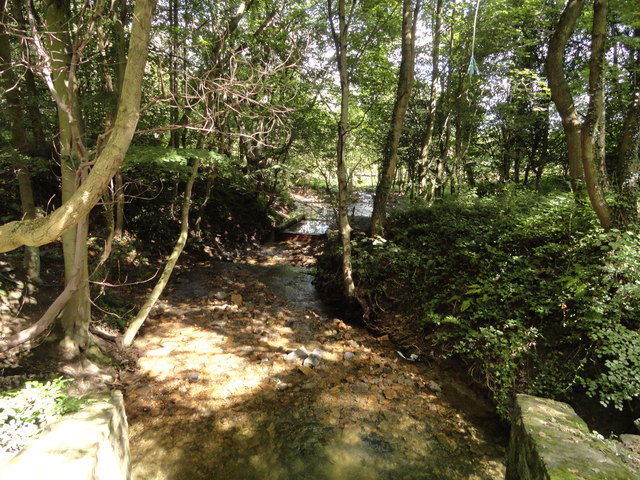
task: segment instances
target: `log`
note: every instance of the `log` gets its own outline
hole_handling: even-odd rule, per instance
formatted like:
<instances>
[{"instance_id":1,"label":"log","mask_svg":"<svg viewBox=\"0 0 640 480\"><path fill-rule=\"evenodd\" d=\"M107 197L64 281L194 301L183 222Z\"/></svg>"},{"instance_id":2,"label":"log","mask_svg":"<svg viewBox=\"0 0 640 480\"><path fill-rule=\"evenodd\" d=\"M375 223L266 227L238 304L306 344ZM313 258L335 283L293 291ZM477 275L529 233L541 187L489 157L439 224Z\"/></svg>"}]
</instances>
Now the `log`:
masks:
<instances>
[{"instance_id":1,"label":"log","mask_svg":"<svg viewBox=\"0 0 640 480\"><path fill-rule=\"evenodd\" d=\"M300 213L290 218L283 223L275 227L276 232L282 232L287 229L301 222L306 219L306 214L304 213Z\"/></svg>"}]
</instances>

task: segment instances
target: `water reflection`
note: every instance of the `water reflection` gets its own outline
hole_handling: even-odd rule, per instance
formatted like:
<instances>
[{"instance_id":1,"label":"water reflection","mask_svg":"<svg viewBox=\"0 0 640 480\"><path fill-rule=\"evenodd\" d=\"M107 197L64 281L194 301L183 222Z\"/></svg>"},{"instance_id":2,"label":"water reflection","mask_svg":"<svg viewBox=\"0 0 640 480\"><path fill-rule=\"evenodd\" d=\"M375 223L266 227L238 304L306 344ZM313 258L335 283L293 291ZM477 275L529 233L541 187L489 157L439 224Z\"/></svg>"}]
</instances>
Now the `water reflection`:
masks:
<instances>
[{"instance_id":1,"label":"water reflection","mask_svg":"<svg viewBox=\"0 0 640 480\"><path fill-rule=\"evenodd\" d=\"M333 208L325 204L318 202L312 202L296 201L298 211L304 212L306 216L305 220L293 226L285 232L289 234L312 235L321 235L326 234L329 230L337 228L336 214ZM364 192L358 192L356 201L350 204L348 208L348 212L350 221L357 229L367 225L372 213L374 197L372 193Z\"/></svg>"}]
</instances>

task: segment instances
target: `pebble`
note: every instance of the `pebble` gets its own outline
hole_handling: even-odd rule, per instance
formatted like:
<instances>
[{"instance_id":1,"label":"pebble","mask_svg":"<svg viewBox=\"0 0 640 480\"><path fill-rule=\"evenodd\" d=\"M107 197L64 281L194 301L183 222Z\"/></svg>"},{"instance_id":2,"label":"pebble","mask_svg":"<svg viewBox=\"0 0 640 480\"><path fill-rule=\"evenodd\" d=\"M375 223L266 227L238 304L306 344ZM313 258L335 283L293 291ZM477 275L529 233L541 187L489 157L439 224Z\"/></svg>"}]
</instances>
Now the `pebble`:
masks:
<instances>
[{"instance_id":1,"label":"pebble","mask_svg":"<svg viewBox=\"0 0 640 480\"><path fill-rule=\"evenodd\" d=\"M200 374L198 373L192 373L187 376L187 380L190 382L197 382L200 378Z\"/></svg>"},{"instance_id":2,"label":"pebble","mask_svg":"<svg viewBox=\"0 0 640 480\"><path fill-rule=\"evenodd\" d=\"M306 365L301 365L298 367L301 372L307 376L311 376L315 375L315 373L312 368Z\"/></svg>"},{"instance_id":3,"label":"pebble","mask_svg":"<svg viewBox=\"0 0 640 480\"><path fill-rule=\"evenodd\" d=\"M243 303L243 299L242 295L236 293L232 293L231 296L230 301L231 299L231 303L238 307L241 307Z\"/></svg>"},{"instance_id":4,"label":"pebble","mask_svg":"<svg viewBox=\"0 0 640 480\"><path fill-rule=\"evenodd\" d=\"M222 291L219 291L214 294L214 297L219 300L224 300L228 298L228 294L227 293Z\"/></svg>"},{"instance_id":5,"label":"pebble","mask_svg":"<svg viewBox=\"0 0 640 480\"><path fill-rule=\"evenodd\" d=\"M369 391L370 386L367 384L363 382L358 381L353 384L351 388L353 392L358 394L361 393L365 393Z\"/></svg>"},{"instance_id":6,"label":"pebble","mask_svg":"<svg viewBox=\"0 0 640 480\"><path fill-rule=\"evenodd\" d=\"M311 367L317 367L319 364L322 358L322 351L318 349L314 349L304 360L303 365Z\"/></svg>"},{"instance_id":7,"label":"pebble","mask_svg":"<svg viewBox=\"0 0 640 480\"><path fill-rule=\"evenodd\" d=\"M275 388L279 390L283 390L289 387L290 385L284 382L283 382L279 379L278 378L275 384Z\"/></svg>"},{"instance_id":8,"label":"pebble","mask_svg":"<svg viewBox=\"0 0 640 480\"><path fill-rule=\"evenodd\" d=\"M431 390L437 395L439 395L442 393L442 389L440 385L434 381L432 380L431 380L427 383L427 387Z\"/></svg>"},{"instance_id":9,"label":"pebble","mask_svg":"<svg viewBox=\"0 0 640 480\"><path fill-rule=\"evenodd\" d=\"M306 359L309 355L309 354L304 346L302 346L284 356L284 360L289 363L295 361L299 359Z\"/></svg>"},{"instance_id":10,"label":"pebble","mask_svg":"<svg viewBox=\"0 0 640 480\"><path fill-rule=\"evenodd\" d=\"M343 356L344 360L348 361L354 358L355 354L353 352L347 351L349 352L345 352Z\"/></svg>"}]
</instances>

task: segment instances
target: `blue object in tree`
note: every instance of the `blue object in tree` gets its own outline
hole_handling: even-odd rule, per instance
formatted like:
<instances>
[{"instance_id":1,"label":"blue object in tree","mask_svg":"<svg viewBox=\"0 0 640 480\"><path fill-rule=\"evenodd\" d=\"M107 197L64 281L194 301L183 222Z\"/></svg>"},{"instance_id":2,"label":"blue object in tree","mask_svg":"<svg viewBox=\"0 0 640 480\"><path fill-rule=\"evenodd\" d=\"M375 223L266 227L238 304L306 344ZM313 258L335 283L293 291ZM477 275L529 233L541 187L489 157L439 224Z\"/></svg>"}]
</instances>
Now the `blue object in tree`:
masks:
<instances>
[{"instance_id":1,"label":"blue object in tree","mask_svg":"<svg viewBox=\"0 0 640 480\"><path fill-rule=\"evenodd\" d=\"M478 75L480 72L475 59L472 55L468 68L467 73L469 76Z\"/></svg>"},{"instance_id":2,"label":"blue object in tree","mask_svg":"<svg viewBox=\"0 0 640 480\"><path fill-rule=\"evenodd\" d=\"M475 45L476 33L477 17L478 19L479 1L481 0L477 0L473 26L472 44L471 51L471 56L470 61L467 72L468 76L479 75L480 71L474 56Z\"/></svg>"}]
</instances>

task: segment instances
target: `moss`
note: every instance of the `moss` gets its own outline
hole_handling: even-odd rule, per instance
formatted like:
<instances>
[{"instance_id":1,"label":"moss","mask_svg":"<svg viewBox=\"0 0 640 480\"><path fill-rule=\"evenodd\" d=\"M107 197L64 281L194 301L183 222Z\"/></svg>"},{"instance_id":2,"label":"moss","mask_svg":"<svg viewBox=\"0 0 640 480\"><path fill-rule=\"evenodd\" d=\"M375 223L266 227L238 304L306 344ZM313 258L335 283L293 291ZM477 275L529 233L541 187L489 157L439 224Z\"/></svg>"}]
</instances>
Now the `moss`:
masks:
<instances>
[{"instance_id":1,"label":"moss","mask_svg":"<svg viewBox=\"0 0 640 480\"><path fill-rule=\"evenodd\" d=\"M86 357L93 362L100 365L107 366L113 366L113 362L109 357L102 353L100 349L95 345L91 345L85 352Z\"/></svg>"},{"instance_id":2,"label":"moss","mask_svg":"<svg viewBox=\"0 0 640 480\"><path fill-rule=\"evenodd\" d=\"M556 401L525 395L518 395L511 442L510 461L513 465L515 458L521 458L516 462L531 474L529 478L547 478L551 480L622 480L637 478L639 474L634 474L601 439L590 434L586 425L570 406Z\"/></svg>"}]
</instances>

